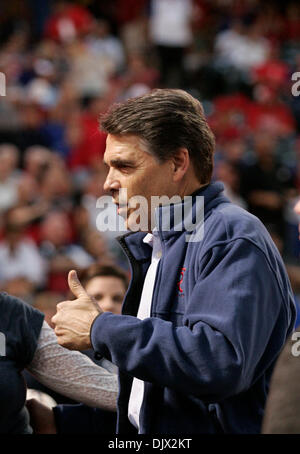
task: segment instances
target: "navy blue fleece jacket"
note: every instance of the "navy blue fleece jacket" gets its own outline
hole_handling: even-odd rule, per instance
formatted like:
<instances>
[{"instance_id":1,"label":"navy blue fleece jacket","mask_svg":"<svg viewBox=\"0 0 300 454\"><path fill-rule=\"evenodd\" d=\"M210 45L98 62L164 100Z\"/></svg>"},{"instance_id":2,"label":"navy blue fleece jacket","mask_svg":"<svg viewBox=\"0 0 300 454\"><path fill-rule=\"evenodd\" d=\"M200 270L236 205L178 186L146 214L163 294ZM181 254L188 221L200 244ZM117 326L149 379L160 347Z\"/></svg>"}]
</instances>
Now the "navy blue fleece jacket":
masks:
<instances>
[{"instance_id":1,"label":"navy blue fleece jacket","mask_svg":"<svg viewBox=\"0 0 300 454\"><path fill-rule=\"evenodd\" d=\"M140 432L153 434L240 433L259 433L271 374L277 357L294 325L295 317L295 306L287 274L279 253L262 223L255 217L230 202L224 195L222 183L213 183L193 194L193 209L197 209L196 196L204 196L204 233L202 241L186 242L186 232L174 229L162 230L166 206L158 209L157 225L162 243L163 252L157 272L151 308L151 317L141 320L136 317L145 275L151 259L151 247L141 241L146 233L131 233L119 240L129 258L132 270L132 279L123 304L122 316L104 312L95 319L91 331L92 345L97 354L110 360L119 367L118 433L129 433L134 430L127 417L132 378L136 377L145 381L145 393L140 415ZM183 208L185 201L175 207Z\"/></svg>"}]
</instances>

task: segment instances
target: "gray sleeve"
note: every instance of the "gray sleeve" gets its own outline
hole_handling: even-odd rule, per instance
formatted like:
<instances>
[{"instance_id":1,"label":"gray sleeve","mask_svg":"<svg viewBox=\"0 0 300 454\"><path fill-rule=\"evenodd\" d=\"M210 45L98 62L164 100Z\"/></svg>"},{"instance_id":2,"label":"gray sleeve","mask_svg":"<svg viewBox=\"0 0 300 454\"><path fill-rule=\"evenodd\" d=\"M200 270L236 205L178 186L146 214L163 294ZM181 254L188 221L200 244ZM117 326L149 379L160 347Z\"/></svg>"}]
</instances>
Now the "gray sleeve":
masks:
<instances>
[{"instance_id":1,"label":"gray sleeve","mask_svg":"<svg viewBox=\"0 0 300 454\"><path fill-rule=\"evenodd\" d=\"M116 402L118 391L118 380L117 375L109 372L103 368L95 364L85 355L76 351L71 351L59 345L55 334L48 324L44 321L38 341L38 345L33 358L27 369L38 380L43 384L53 390L72 399L90 406L112 411L116 410Z\"/></svg>"}]
</instances>

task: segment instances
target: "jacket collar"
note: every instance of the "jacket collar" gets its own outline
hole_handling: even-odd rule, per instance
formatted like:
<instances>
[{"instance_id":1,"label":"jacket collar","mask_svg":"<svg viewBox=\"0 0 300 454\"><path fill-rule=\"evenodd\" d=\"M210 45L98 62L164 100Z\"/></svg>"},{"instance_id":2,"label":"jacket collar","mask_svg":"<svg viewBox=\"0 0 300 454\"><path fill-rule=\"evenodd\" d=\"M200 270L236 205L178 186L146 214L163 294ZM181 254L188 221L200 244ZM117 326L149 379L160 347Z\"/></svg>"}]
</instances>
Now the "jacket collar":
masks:
<instances>
[{"instance_id":1,"label":"jacket collar","mask_svg":"<svg viewBox=\"0 0 300 454\"><path fill-rule=\"evenodd\" d=\"M179 236L189 231L190 222L196 223L198 228L212 208L220 203L225 202L230 203L229 199L222 194L224 187L223 183L219 182L214 182L197 190L190 196L184 198L181 203L161 206L157 207L155 211L155 225L163 242L174 236ZM127 246L134 257L139 260L149 259L152 250L151 246L142 241L148 233L142 232L130 232L118 238L118 240L123 247L125 242L125 253Z\"/></svg>"},{"instance_id":2,"label":"jacket collar","mask_svg":"<svg viewBox=\"0 0 300 454\"><path fill-rule=\"evenodd\" d=\"M220 194L224 189L224 185L220 182L215 183L211 183L197 190L189 196L185 196L181 203L161 206L156 208L155 213L155 223L156 227L159 232L162 239L167 239L174 235L177 236L185 232L191 231L198 227L203 223L205 216L211 209L215 203L217 196L220 204ZM230 201L223 195L222 195L223 201Z\"/></svg>"}]
</instances>

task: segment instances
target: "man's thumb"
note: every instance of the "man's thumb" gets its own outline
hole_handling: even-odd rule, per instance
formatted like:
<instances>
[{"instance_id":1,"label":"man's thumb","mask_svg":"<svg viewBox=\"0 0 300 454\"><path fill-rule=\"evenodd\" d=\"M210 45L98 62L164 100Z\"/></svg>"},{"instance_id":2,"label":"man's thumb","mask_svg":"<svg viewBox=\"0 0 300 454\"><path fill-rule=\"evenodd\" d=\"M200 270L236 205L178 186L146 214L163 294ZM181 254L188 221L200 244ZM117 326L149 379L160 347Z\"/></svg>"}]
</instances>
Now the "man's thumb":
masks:
<instances>
[{"instance_id":1,"label":"man's thumb","mask_svg":"<svg viewBox=\"0 0 300 454\"><path fill-rule=\"evenodd\" d=\"M69 287L73 294L78 298L82 296L86 296L87 294L85 290L80 282L76 272L75 270L71 270L68 275L68 281Z\"/></svg>"}]
</instances>

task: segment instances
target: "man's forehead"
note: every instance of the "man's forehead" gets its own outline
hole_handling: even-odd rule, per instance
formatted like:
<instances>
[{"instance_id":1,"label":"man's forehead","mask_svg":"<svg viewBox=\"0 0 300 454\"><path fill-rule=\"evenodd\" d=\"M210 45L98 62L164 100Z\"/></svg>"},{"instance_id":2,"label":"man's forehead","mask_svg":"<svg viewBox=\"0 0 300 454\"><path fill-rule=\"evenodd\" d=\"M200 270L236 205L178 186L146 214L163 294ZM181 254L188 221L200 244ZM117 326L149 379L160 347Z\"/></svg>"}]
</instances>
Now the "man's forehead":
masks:
<instances>
[{"instance_id":1,"label":"man's forehead","mask_svg":"<svg viewBox=\"0 0 300 454\"><path fill-rule=\"evenodd\" d=\"M106 148L103 159L105 163L109 164L109 161L117 159L135 159L145 153L149 154L144 141L140 138L138 136L130 135L114 136L109 134L106 141Z\"/></svg>"}]
</instances>

